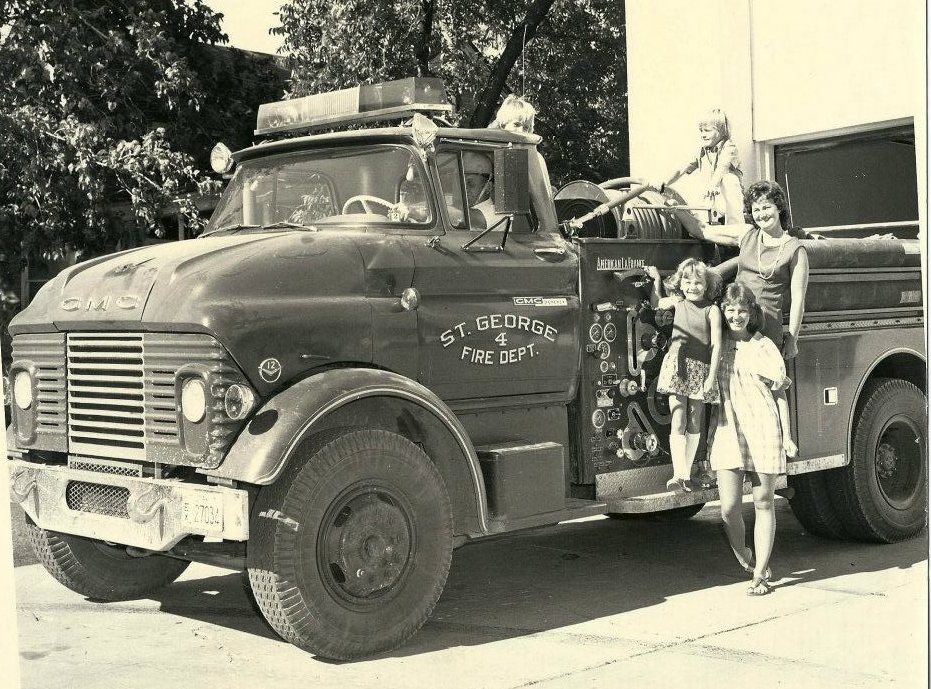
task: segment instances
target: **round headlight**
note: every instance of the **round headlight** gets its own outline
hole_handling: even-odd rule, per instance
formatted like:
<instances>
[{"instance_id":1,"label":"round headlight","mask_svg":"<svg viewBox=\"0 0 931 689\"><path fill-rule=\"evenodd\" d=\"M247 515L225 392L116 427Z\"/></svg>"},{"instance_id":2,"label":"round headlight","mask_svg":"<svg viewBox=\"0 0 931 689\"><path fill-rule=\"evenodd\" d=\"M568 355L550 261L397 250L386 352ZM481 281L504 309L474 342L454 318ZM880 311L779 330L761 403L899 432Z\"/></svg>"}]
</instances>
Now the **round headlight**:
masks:
<instances>
[{"instance_id":1,"label":"round headlight","mask_svg":"<svg viewBox=\"0 0 931 689\"><path fill-rule=\"evenodd\" d=\"M16 404L20 409L25 410L29 409L33 401L33 384L31 376L27 371L18 371L14 377L13 390L13 397Z\"/></svg>"},{"instance_id":2,"label":"round headlight","mask_svg":"<svg viewBox=\"0 0 931 689\"><path fill-rule=\"evenodd\" d=\"M233 384L227 390L224 397L224 406L226 414L231 420L239 420L247 416L252 409L255 401L255 394L249 387L239 384Z\"/></svg>"},{"instance_id":3,"label":"round headlight","mask_svg":"<svg viewBox=\"0 0 931 689\"><path fill-rule=\"evenodd\" d=\"M191 378L183 384L181 396L181 410L186 420L192 423L198 423L204 418L206 409L206 395L204 383L200 378Z\"/></svg>"},{"instance_id":4,"label":"round headlight","mask_svg":"<svg viewBox=\"0 0 931 689\"><path fill-rule=\"evenodd\" d=\"M222 143L217 143L210 152L210 160L211 168L217 173L222 174L227 172L232 168L233 164L232 153L228 147Z\"/></svg>"}]
</instances>

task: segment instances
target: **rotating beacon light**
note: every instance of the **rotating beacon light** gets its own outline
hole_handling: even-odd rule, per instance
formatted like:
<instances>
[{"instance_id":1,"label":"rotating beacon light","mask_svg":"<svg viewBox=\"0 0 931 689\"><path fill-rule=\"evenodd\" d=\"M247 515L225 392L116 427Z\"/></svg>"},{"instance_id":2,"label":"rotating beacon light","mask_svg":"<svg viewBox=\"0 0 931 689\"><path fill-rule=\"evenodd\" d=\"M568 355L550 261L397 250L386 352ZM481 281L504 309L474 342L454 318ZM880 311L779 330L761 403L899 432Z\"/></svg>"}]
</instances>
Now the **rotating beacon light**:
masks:
<instances>
[{"instance_id":1,"label":"rotating beacon light","mask_svg":"<svg viewBox=\"0 0 931 689\"><path fill-rule=\"evenodd\" d=\"M442 79L413 77L379 84L367 84L331 92L259 105L255 135L333 127L334 126L410 116L419 112L450 112L454 109L448 101Z\"/></svg>"}]
</instances>

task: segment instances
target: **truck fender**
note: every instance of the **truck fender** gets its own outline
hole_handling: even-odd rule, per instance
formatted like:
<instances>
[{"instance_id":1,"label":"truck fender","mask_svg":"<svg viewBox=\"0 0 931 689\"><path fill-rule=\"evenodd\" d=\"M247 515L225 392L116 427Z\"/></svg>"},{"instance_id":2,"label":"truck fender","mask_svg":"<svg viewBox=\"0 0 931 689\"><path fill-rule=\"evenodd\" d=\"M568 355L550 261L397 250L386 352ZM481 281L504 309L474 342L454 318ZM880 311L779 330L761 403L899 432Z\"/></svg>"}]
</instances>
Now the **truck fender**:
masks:
<instances>
[{"instance_id":1,"label":"truck fender","mask_svg":"<svg viewBox=\"0 0 931 689\"><path fill-rule=\"evenodd\" d=\"M455 442L467 462L475 501L475 510L482 533L488 533L488 521L484 482L477 455L465 429L449 407L426 387L404 376L384 370L361 368L331 369L302 380L265 401L243 430L218 468L202 472L209 476L261 485L271 484L281 475L297 447L321 428L327 415L351 403L368 398L386 397L404 400L431 414L443 425Z\"/></svg>"}]
</instances>

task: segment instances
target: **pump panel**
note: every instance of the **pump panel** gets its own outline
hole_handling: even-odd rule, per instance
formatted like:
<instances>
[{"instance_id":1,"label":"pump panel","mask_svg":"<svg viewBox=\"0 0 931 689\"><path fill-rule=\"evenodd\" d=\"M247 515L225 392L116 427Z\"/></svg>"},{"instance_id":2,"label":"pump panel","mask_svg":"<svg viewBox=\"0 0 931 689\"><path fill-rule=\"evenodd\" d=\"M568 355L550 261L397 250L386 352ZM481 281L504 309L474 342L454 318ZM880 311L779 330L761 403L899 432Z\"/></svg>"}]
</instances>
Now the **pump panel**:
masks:
<instances>
[{"instance_id":1,"label":"pump panel","mask_svg":"<svg viewBox=\"0 0 931 689\"><path fill-rule=\"evenodd\" d=\"M665 276L688 256L708 261L709 248L691 240L616 240L579 237L581 314L580 330L583 336L580 395L575 407L579 462L573 479L580 484L591 484L597 474L669 463L668 432L670 420L667 397L656 393L656 381L671 333L672 313L667 311L653 311L649 302L652 283L643 271L644 266L655 265Z\"/></svg>"}]
</instances>

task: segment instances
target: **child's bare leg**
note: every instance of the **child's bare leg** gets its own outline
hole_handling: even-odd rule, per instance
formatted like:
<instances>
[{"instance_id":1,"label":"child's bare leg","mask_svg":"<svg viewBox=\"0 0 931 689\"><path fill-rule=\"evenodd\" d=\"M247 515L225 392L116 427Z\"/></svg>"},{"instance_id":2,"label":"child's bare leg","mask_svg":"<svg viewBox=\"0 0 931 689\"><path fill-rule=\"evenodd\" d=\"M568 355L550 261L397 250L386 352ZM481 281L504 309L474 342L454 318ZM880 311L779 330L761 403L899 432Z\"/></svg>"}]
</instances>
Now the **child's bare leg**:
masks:
<instances>
[{"instance_id":1,"label":"child's bare leg","mask_svg":"<svg viewBox=\"0 0 931 689\"><path fill-rule=\"evenodd\" d=\"M688 411L686 425L686 459L689 475L691 475L691 469L694 462L698 447L704 419L705 405L703 401L694 399L687 399ZM706 485L708 477L703 477L701 472L699 472L699 482Z\"/></svg>"},{"instance_id":2,"label":"child's bare leg","mask_svg":"<svg viewBox=\"0 0 931 689\"><path fill-rule=\"evenodd\" d=\"M786 395L784 390L780 390L773 393L777 406L782 432L783 446L788 457L794 457L797 453L797 447L792 439L791 428L788 406Z\"/></svg>"},{"instance_id":3,"label":"child's bare leg","mask_svg":"<svg viewBox=\"0 0 931 689\"><path fill-rule=\"evenodd\" d=\"M746 545L746 539L745 526L742 514L743 470L717 470L717 480L722 520L727 537L732 550L741 566L748 570L752 557L752 552Z\"/></svg>"},{"instance_id":4,"label":"child's bare leg","mask_svg":"<svg viewBox=\"0 0 931 689\"><path fill-rule=\"evenodd\" d=\"M686 454L687 398L681 395L669 395L669 402L671 417L671 424L669 441L673 470L673 477L667 483L667 489L681 488L683 482L689 479L689 466Z\"/></svg>"},{"instance_id":5,"label":"child's bare leg","mask_svg":"<svg viewBox=\"0 0 931 689\"><path fill-rule=\"evenodd\" d=\"M767 572L775 536L776 522L774 503L774 497L777 475L760 473L759 478L759 485L753 486L753 494L755 514L754 539L754 546L756 554L756 562L754 570L754 579L766 579Z\"/></svg>"},{"instance_id":6,"label":"child's bare leg","mask_svg":"<svg viewBox=\"0 0 931 689\"><path fill-rule=\"evenodd\" d=\"M723 198L725 209L725 223L729 225L732 224L741 224L745 222L744 217L743 191L740 179L732 172L723 175L720 186L721 194Z\"/></svg>"}]
</instances>

